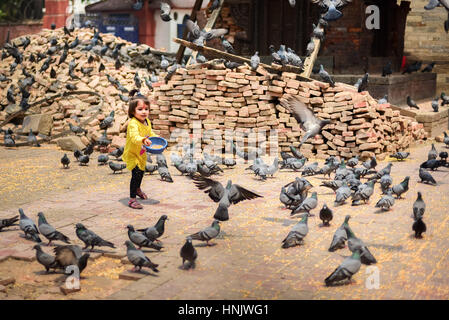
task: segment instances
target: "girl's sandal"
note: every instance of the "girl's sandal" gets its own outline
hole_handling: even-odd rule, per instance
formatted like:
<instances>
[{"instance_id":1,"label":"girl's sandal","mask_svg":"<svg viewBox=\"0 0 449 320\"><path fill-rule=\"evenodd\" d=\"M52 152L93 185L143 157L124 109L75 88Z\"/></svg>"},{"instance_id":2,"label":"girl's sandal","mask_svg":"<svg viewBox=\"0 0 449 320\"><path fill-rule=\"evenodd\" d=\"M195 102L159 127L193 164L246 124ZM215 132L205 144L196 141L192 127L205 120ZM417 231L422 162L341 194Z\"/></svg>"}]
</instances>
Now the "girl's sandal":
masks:
<instances>
[{"instance_id":1,"label":"girl's sandal","mask_svg":"<svg viewBox=\"0 0 449 320\"><path fill-rule=\"evenodd\" d=\"M140 188L139 188L136 193L137 193L137 197L138 195L141 199L146 200L148 199L148 196L143 192L142 192Z\"/></svg>"},{"instance_id":2,"label":"girl's sandal","mask_svg":"<svg viewBox=\"0 0 449 320\"><path fill-rule=\"evenodd\" d=\"M128 204L129 206L130 207L134 209L143 209L143 206L138 202L136 201L138 200L133 199L135 200L130 200Z\"/></svg>"}]
</instances>

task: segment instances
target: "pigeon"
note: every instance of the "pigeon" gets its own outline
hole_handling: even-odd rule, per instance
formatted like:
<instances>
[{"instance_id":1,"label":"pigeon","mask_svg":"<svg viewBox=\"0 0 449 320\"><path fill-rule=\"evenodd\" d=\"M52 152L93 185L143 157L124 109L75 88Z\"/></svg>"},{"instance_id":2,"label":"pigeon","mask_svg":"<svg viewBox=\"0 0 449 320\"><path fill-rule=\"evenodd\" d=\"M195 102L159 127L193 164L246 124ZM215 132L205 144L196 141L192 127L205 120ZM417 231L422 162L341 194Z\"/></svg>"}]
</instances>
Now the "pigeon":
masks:
<instances>
[{"instance_id":1,"label":"pigeon","mask_svg":"<svg viewBox=\"0 0 449 320\"><path fill-rule=\"evenodd\" d=\"M69 44L69 49L72 49L76 47L80 42L77 36L73 42Z\"/></svg>"},{"instance_id":2,"label":"pigeon","mask_svg":"<svg viewBox=\"0 0 449 320\"><path fill-rule=\"evenodd\" d=\"M414 218L414 222L412 226L412 229L415 233L415 238L421 239L422 237L422 233L426 232L426 226L422 219L422 216L421 216Z\"/></svg>"},{"instance_id":3,"label":"pigeon","mask_svg":"<svg viewBox=\"0 0 449 320\"><path fill-rule=\"evenodd\" d=\"M188 269L191 267L193 268L195 265L195 259L196 261L198 255L196 249L193 247L192 242L192 238L187 236L185 244L183 246L180 251L180 255L182 259L182 268L184 269ZM189 264L186 268L184 264L186 260L190 263Z\"/></svg>"},{"instance_id":4,"label":"pigeon","mask_svg":"<svg viewBox=\"0 0 449 320\"><path fill-rule=\"evenodd\" d=\"M407 105L412 108L419 109L417 110L421 109L419 107L413 99L409 96L407 96Z\"/></svg>"},{"instance_id":5,"label":"pigeon","mask_svg":"<svg viewBox=\"0 0 449 320\"><path fill-rule=\"evenodd\" d=\"M78 162L78 158L84 154L80 153L82 152L80 151L78 149L74 151L74 155L75 159L77 159Z\"/></svg>"},{"instance_id":6,"label":"pigeon","mask_svg":"<svg viewBox=\"0 0 449 320\"><path fill-rule=\"evenodd\" d=\"M376 173L371 179L379 179L384 175L389 175L391 172L391 168L393 164L390 161L387 166Z\"/></svg>"},{"instance_id":7,"label":"pigeon","mask_svg":"<svg viewBox=\"0 0 449 320\"><path fill-rule=\"evenodd\" d=\"M357 238L354 233L349 226L349 224L345 224L345 228L348 238L348 247L352 253L353 252L360 251L361 261L364 264L368 265L377 263L377 261L366 246L361 239Z\"/></svg>"},{"instance_id":8,"label":"pigeon","mask_svg":"<svg viewBox=\"0 0 449 320\"><path fill-rule=\"evenodd\" d=\"M350 2L353 0L312 0L313 3L318 4L321 8L322 10L326 12L323 16L324 21L333 21L337 20L343 16L343 15L338 9L342 8Z\"/></svg>"},{"instance_id":9,"label":"pigeon","mask_svg":"<svg viewBox=\"0 0 449 320\"><path fill-rule=\"evenodd\" d=\"M100 65L98 71L98 72L102 72L104 69L105 71L105 67L103 63L100 63Z\"/></svg>"},{"instance_id":10,"label":"pigeon","mask_svg":"<svg viewBox=\"0 0 449 320\"><path fill-rule=\"evenodd\" d=\"M346 215L345 219L341 226L335 232L333 237L332 242L328 250L329 252L333 252L337 250L345 247L345 244L347 240L347 235L345 227L347 225L350 218L350 215Z\"/></svg>"},{"instance_id":11,"label":"pigeon","mask_svg":"<svg viewBox=\"0 0 449 320\"><path fill-rule=\"evenodd\" d=\"M414 219L416 217L418 218L423 216L425 212L426 206L426 205L422 197L422 193L418 191L417 194L417 198L414 203L413 206L413 215Z\"/></svg>"},{"instance_id":12,"label":"pigeon","mask_svg":"<svg viewBox=\"0 0 449 320\"><path fill-rule=\"evenodd\" d=\"M232 45L229 41L225 39L223 35L220 37L223 46L226 52L233 54L236 54L236 52Z\"/></svg>"},{"instance_id":13,"label":"pigeon","mask_svg":"<svg viewBox=\"0 0 449 320\"><path fill-rule=\"evenodd\" d=\"M442 166L445 164L445 161L441 160L433 159L431 159L426 161L420 165L420 168L430 169L433 171Z\"/></svg>"},{"instance_id":14,"label":"pigeon","mask_svg":"<svg viewBox=\"0 0 449 320\"><path fill-rule=\"evenodd\" d=\"M380 179L380 183L381 189L383 194L387 194L388 189L389 190L392 183L392 179L390 175L383 175Z\"/></svg>"},{"instance_id":15,"label":"pigeon","mask_svg":"<svg viewBox=\"0 0 449 320\"><path fill-rule=\"evenodd\" d=\"M158 170L158 166L157 165L153 165L148 163L146 163L145 170L145 172L147 172L151 174L156 171Z\"/></svg>"},{"instance_id":16,"label":"pigeon","mask_svg":"<svg viewBox=\"0 0 449 320\"><path fill-rule=\"evenodd\" d=\"M16 103L14 95L14 91L15 87L12 83L11 86L8 88L6 96L8 101L13 104L15 104Z\"/></svg>"},{"instance_id":17,"label":"pigeon","mask_svg":"<svg viewBox=\"0 0 449 320\"><path fill-rule=\"evenodd\" d=\"M220 3L220 1L218 0L211 0L210 2L211 4L209 8L209 12L211 12L218 8Z\"/></svg>"},{"instance_id":18,"label":"pigeon","mask_svg":"<svg viewBox=\"0 0 449 320\"><path fill-rule=\"evenodd\" d=\"M159 272L158 268L157 270L158 265L151 262L151 260L146 256L144 254L141 250L136 249L132 242L128 240L124 242L126 243L125 244L127 248L127 257L130 262L134 265L134 269L135 271L137 266L138 268L137 272L138 271L140 271L142 267L147 267L151 269L155 272Z\"/></svg>"},{"instance_id":19,"label":"pigeon","mask_svg":"<svg viewBox=\"0 0 449 320\"><path fill-rule=\"evenodd\" d=\"M102 146L103 147L107 147L111 142L111 140L107 139L107 130L105 130L100 138L99 137L97 141L96 141L98 145Z\"/></svg>"},{"instance_id":20,"label":"pigeon","mask_svg":"<svg viewBox=\"0 0 449 320\"><path fill-rule=\"evenodd\" d=\"M78 157L78 161L80 166L85 165L87 165L90 159L89 160L89 156L85 155L80 155L82 156Z\"/></svg>"},{"instance_id":21,"label":"pigeon","mask_svg":"<svg viewBox=\"0 0 449 320\"><path fill-rule=\"evenodd\" d=\"M357 156L355 157L354 157L348 160L346 164L350 167L353 168L356 166L357 166L357 165L359 161L358 156Z\"/></svg>"},{"instance_id":22,"label":"pigeon","mask_svg":"<svg viewBox=\"0 0 449 320\"><path fill-rule=\"evenodd\" d=\"M322 42L324 39L324 30L320 27L319 23L318 25L313 24L313 37L314 37L321 40Z\"/></svg>"},{"instance_id":23,"label":"pigeon","mask_svg":"<svg viewBox=\"0 0 449 320\"><path fill-rule=\"evenodd\" d=\"M377 165L377 162L375 156L372 157L372 158L362 163L363 166L368 170L375 169Z\"/></svg>"},{"instance_id":24,"label":"pigeon","mask_svg":"<svg viewBox=\"0 0 449 320\"><path fill-rule=\"evenodd\" d=\"M428 153L428 160L437 159L438 153L436 149L434 144L432 142L432 146L431 149Z\"/></svg>"},{"instance_id":25,"label":"pigeon","mask_svg":"<svg viewBox=\"0 0 449 320\"><path fill-rule=\"evenodd\" d=\"M314 52L315 48L315 44L313 40L314 39L311 39L307 46L306 51L306 57L312 56L310 55Z\"/></svg>"},{"instance_id":26,"label":"pigeon","mask_svg":"<svg viewBox=\"0 0 449 320\"><path fill-rule=\"evenodd\" d=\"M358 90L358 92L366 91L368 85L369 79L368 81L369 73L366 73L362 78L358 79L357 83L354 85Z\"/></svg>"},{"instance_id":27,"label":"pigeon","mask_svg":"<svg viewBox=\"0 0 449 320\"><path fill-rule=\"evenodd\" d=\"M88 229L86 229L84 225L80 223L76 223L76 234L78 238L84 242L85 246L83 249L87 249L90 245L91 246L91 250L93 250L95 245L96 246L105 246L113 248L116 246L112 243L104 240L92 231Z\"/></svg>"},{"instance_id":28,"label":"pigeon","mask_svg":"<svg viewBox=\"0 0 449 320\"><path fill-rule=\"evenodd\" d=\"M59 267L65 269L70 266L77 265L80 275L87 265L88 258L90 257L90 253L82 254L82 250L79 246L75 245L64 245L62 246L58 246L53 249L55 253L55 259Z\"/></svg>"},{"instance_id":29,"label":"pigeon","mask_svg":"<svg viewBox=\"0 0 449 320\"><path fill-rule=\"evenodd\" d=\"M335 193L343 184L343 180L333 180L331 181L322 181L322 184L320 186L326 187L332 189Z\"/></svg>"},{"instance_id":30,"label":"pigeon","mask_svg":"<svg viewBox=\"0 0 449 320\"><path fill-rule=\"evenodd\" d=\"M229 206L245 200L249 200L263 196L251 191L236 184L232 184L232 180L228 180L226 187L225 187L219 182L212 179L199 176L194 176L193 179L196 186L201 190L208 189L203 192L207 193L212 200L219 203L219 205L215 213L214 218L220 221L225 221L229 220L228 211Z\"/></svg>"},{"instance_id":31,"label":"pigeon","mask_svg":"<svg viewBox=\"0 0 449 320\"><path fill-rule=\"evenodd\" d=\"M123 172L121 171L126 168L126 164L120 163L116 163L112 161L108 161L110 162L108 163L110 168L113 172L114 175L117 171Z\"/></svg>"},{"instance_id":32,"label":"pigeon","mask_svg":"<svg viewBox=\"0 0 449 320\"><path fill-rule=\"evenodd\" d=\"M115 61L115 69L118 70L121 68L122 64L123 63L121 63L119 58L118 57Z\"/></svg>"},{"instance_id":33,"label":"pigeon","mask_svg":"<svg viewBox=\"0 0 449 320\"><path fill-rule=\"evenodd\" d=\"M291 230L286 237L282 242L282 248L287 248L302 244L303 242L304 237L307 235L308 231L308 227L307 223L308 219L308 215L306 213L302 218Z\"/></svg>"},{"instance_id":34,"label":"pigeon","mask_svg":"<svg viewBox=\"0 0 449 320\"><path fill-rule=\"evenodd\" d=\"M0 219L0 230L1 232L3 228L5 228L9 227L13 225L18 221L19 221L19 216L16 216L12 218Z\"/></svg>"},{"instance_id":35,"label":"pigeon","mask_svg":"<svg viewBox=\"0 0 449 320\"><path fill-rule=\"evenodd\" d=\"M320 211L319 216L323 223L323 226L330 226L329 222L333 219L333 215L332 210L328 208L326 204L325 203Z\"/></svg>"},{"instance_id":36,"label":"pigeon","mask_svg":"<svg viewBox=\"0 0 449 320\"><path fill-rule=\"evenodd\" d=\"M89 74L93 71L93 67L86 68L82 67L81 70L81 72L85 75L91 75Z\"/></svg>"},{"instance_id":37,"label":"pigeon","mask_svg":"<svg viewBox=\"0 0 449 320\"><path fill-rule=\"evenodd\" d=\"M161 61L160 65L163 70L166 70L167 69L169 65L169 61L166 59L164 55L161 55Z\"/></svg>"},{"instance_id":38,"label":"pigeon","mask_svg":"<svg viewBox=\"0 0 449 320\"><path fill-rule=\"evenodd\" d=\"M285 190L285 186L281 188L280 199L281 203L283 203L286 207L287 209L291 209L292 207L296 207L300 205L304 199L301 195L293 195L289 193Z\"/></svg>"},{"instance_id":39,"label":"pigeon","mask_svg":"<svg viewBox=\"0 0 449 320\"><path fill-rule=\"evenodd\" d=\"M431 106L434 112L439 112L439 97L436 97L433 101L432 99Z\"/></svg>"},{"instance_id":40,"label":"pigeon","mask_svg":"<svg viewBox=\"0 0 449 320\"><path fill-rule=\"evenodd\" d=\"M401 195L409 190L409 181L410 177L408 175L401 183L392 187L392 191L397 197L397 199L401 199Z\"/></svg>"},{"instance_id":41,"label":"pigeon","mask_svg":"<svg viewBox=\"0 0 449 320\"><path fill-rule=\"evenodd\" d=\"M236 165L236 161L232 158L225 158L223 162L223 163L227 168L232 167Z\"/></svg>"},{"instance_id":42,"label":"pigeon","mask_svg":"<svg viewBox=\"0 0 449 320\"><path fill-rule=\"evenodd\" d=\"M139 246L139 250L143 247L155 249L155 250L159 251L164 247L159 243L155 243L151 240L147 238L144 234L135 231L133 226L132 225L128 225L127 227L128 231L128 236L132 243Z\"/></svg>"},{"instance_id":43,"label":"pigeon","mask_svg":"<svg viewBox=\"0 0 449 320\"><path fill-rule=\"evenodd\" d=\"M20 220L19 225L21 230L24 231L25 235L26 238L30 238L34 241L38 243L42 242L38 235L39 233L37 226L35 225L33 221L26 216L22 208L19 208L20 218Z\"/></svg>"},{"instance_id":44,"label":"pigeon","mask_svg":"<svg viewBox=\"0 0 449 320\"><path fill-rule=\"evenodd\" d=\"M382 72L382 77L388 76L392 74L393 73L392 68L392 63L393 62L389 61L386 66L383 67Z\"/></svg>"},{"instance_id":45,"label":"pigeon","mask_svg":"<svg viewBox=\"0 0 449 320\"><path fill-rule=\"evenodd\" d=\"M389 156L393 158L394 158L400 161L402 161L407 158L410 154L409 152L397 152L392 155Z\"/></svg>"},{"instance_id":46,"label":"pigeon","mask_svg":"<svg viewBox=\"0 0 449 320\"><path fill-rule=\"evenodd\" d=\"M444 133L444 136L443 141L447 148L448 146L449 148L449 136L446 132L442 132Z\"/></svg>"},{"instance_id":47,"label":"pigeon","mask_svg":"<svg viewBox=\"0 0 449 320\"><path fill-rule=\"evenodd\" d=\"M323 168L320 169L318 173L323 174L325 178L327 174L328 175L330 179L330 174L335 171L335 170L338 166L338 163L337 165L333 164L325 164ZM303 174L304 176L304 172L303 170Z\"/></svg>"},{"instance_id":48,"label":"pigeon","mask_svg":"<svg viewBox=\"0 0 449 320\"><path fill-rule=\"evenodd\" d=\"M320 172L318 168L318 162L314 162L314 163L308 165L303 168L302 176L312 176Z\"/></svg>"},{"instance_id":49,"label":"pigeon","mask_svg":"<svg viewBox=\"0 0 449 320\"><path fill-rule=\"evenodd\" d=\"M272 165L265 167L260 167L256 169L255 168L255 172L256 176L260 176L263 180L266 180L266 176L269 175L270 175L272 178L274 174L278 169L278 158L275 158Z\"/></svg>"},{"instance_id":50,"label":"pigeon","mask_svg":"<svg viewBox=\"0 0 449 320\"><path fill-rule=\"evenodd\" d=\"M196 22L191 21L193 20L187 19L185 24L190 33L191 39L193 39L193 43L198 46L202 46L204 45L204 41L208 41L214 38L217 38L228 33L228 29L211 29L211 30L207 32L203 30L200 29Z\"/></svg>"},{"instance_id":51,"label":"pigeon","mask_svg":"<svg viewBox=\"0 0 449 320\"><path fill-rule=\"evenodd\" d=\"M334 204L335 206L340 205L342 205L351 195L351 190L348 186L346 182L343 182L342 186L338 188L335 192L336 192L336 199Z\"/></svg>"},{"instance_id":52,"label":"pigeon","mask_svg":"<svg viewBox=\"0 0 449 320\"><path fill-rule=\"evenodd\" d=\"M437 184L435 180L429 172L422 168L420 168L419 171L419 178L421 179L421 183L425 183L435 185Z\"/></svg>"},{"instance_id":53,"label":"pigeon","mask_svg":"<svg viewBox=\"0 0 449 320\"><path fill-rule=\"evenodd\" d=\"M97 160L99 165L105 165L109 160L109 159L108 155L101 154L99 155Z\"/></svg>"},{"instance_id":54,"label":"pigeon","mask_svg":"<svg viewBox=\"0 0 449 320\"><path fill-rule=\"evenodd\" d=\"M291 215L294 215L298 213L305 212L308 214L306 215L312 216L310 213L310 211L317 207L317 192L313 192L310 198L306 198L298 207L292 210Z\"/></svg>"},{"instance_id":55,"label":"pigeon","mask_svg":"<svg viewBox=\"0 0 449 320\"><path fill-rule=\"evenodd\" d=\"M374 191L374 186L375 180L369 180L363 187L359 186L357 191L352 195L352 206L360 204L360 201L363 200L366 204L366 202L372 195Z\"/></svg>"},{"instance_id":56,"label":"pigeon","mask_svg":"<svg viewBox=\"0 0 449 320\"><path fill-rule=\"evenodd\" d=\"M109 116L104 119L100 124L100 129L102 129L104 130L112 126L113 125L115 112L116 111L112 110L109 115Z\"/></svg>"},{"instance_id":57,"label":"pigeon","mask_svg":"<svg viewBox=\"0 0 449 320\"><path fill-rule=\"evenodd\" d=\"M27 141L30 145L36 145L36 147L40 147L41 145L37 142L37 138L36 137L33 133L32 129L31 128L28 136Z\"/></svg>"},{"instance_id":58,"label":"pigeon","mask_svg":"<svg viewBox=\"0 0 449 320\"><path fill-rule=\"evenodd\" d=\"M123 154L124 148L123 146L118 148L117 148L111 152L110 151L109 155L114 157L118 160L122 158L121 157Z\"/></svg>"},{"instance_id":59,"label":"pigeon","mask_svg":"<svg viewBox=\"0 0 449 320\"><path fill-rule=\"evenodd\" d=\"M171 8L169 4L164 2L161 2L160 7L161 13L160 11L160 16L163 21L167 22L171 20L170 14Z\"/></svg>"},{"instance_id":60,"label":"pigeon","mask_svg":"<svg viewBox=\"0 0 449 320\"><path fill-rule=\"evenodd\" d=\"M250 62L252 70L256 70L258 68L260 61L260 59L258 55L259 53L257 50L254 55L251 58L251 62Z\"/></svg>"},{"instance_id":61,"label":"pigeon","mask_svg":"<svg viewBox=\"0 0 449 320\"><path fill-rule=\"evenodd\" d=\"M349 257L345 258L345 260L341 263L339 267L334 270L331 275L328 276L325 280L326 286L330 286L335 285L341 283L345 280L351 281L352 276L357 273L360 269L361 265L361 254L359 250L357 250Z\"/></svg>"},{"instance_id":62,"label":"pigeon","mask_svg":"<svg viewBox=\"0 0 449 320\"><path fill-rule=\"evenodd\" d=\"M321 120L316 117L310 109L308 109L306 105L295 96L291 96L286 100L282 100L280 104L291 112L296 120L300 125L302 129L306 132L302 139L301 138L300 146L309 138L319 134L324 126L330 123L330 120L328 119Z\"/></svg>"},{"instance_id":63,"label":"pigeon","mask_svg":"<svg viewBox=\"0 0 449 320\"><path fill-rule=\"evenodd\" d=\"M38 216L38 223L39 231L43 236L49 240L49 243L46 245L50 245L52 241L57 240L59 240L69 244L70 243L70 239L66 236L57 230L47 222L45 217L43 213L39 211Z\"/></svg>"},{"instance_id":64,"label":"pigeon","mask_svg":"<svg viewBox=\"0 0 449 320\"><path fill-rule=\"evenodd\" d=\"M384 211L390 210L393 205L394 205L395 201L394 197L392 197L391 192L391 190L385 195L377 202L375 206L376 208L380 208Z\"/></svg>"},{"instance_id":65,"label":"pigeon","mask_svg":"<svg viewBox=\"0 0 449 320\"><path fill-rule=\"evenodd\" d=\"M165 166L160 166L158 163L158 169L157 169L162 181L167 181L165 182L173 183L173 180L167 167Z\"/></svg>"},{"instance_id":66,"label":"pigeon","mask_svg":"<svg viewBox=\"0 0 449 320\"><path fill-rule=\"evenodd\" d=\"M432 70L434 67L436 63L434 62L431 63L426 66L426 67L421 70L421 72L432 72Z\"/></svg>"},{"instance_id":67,"label":"pigeon","mask_svg":"<svg viewBox=\"0 0 449 320\"><path fill-rule=\"evenodd\" d=\"M421 69L422 63L421 61L418 61L412 64L408 65L407 65L402 73L403 74L407 73L410 74L414 72L416 72Z\"/></svg>"},{"instance_id":68,"label":"pigeon","mask_svg":"<svg viewBox=\"0 0 449 320\"><path fill-rule=\"evenodd\" d=\"M57 269L61 267L54 257L49 254L45 253L42 249L40 245L36 245L32 248L36 250L36 258L39 263L45 267L47 273L49 273L50 268L51 269Z\"/></svg>"},{"instance_id":69,"label":"pigeon","mask_svg":"<svg viewBox=\"0 0 449 320\"><path fill-rule=\"evenodd\" d=\"M335 84L333 80L330 76L326 70L325 72L323 65L320 65L320 68L319 75L324 82L329 83L333 88L335 85Z\"/></svg>"},{"instance_id":70,"label":"pigeon","mask_svg":"<svg viewBox=\"0 0 449 320\"><path fill-rule=\"evenodd\" d=\"M162 236L164 232L165 228L165 221L170 219L168 219L167 215L162 215L154 226L146 228L147 229L138 229L137 231L143 232L146 237L151 241L159 241L158 238Z\"/></svg>"},{"instance_id":71,"label":"pigeon","mask_svg":"<svg viewBox=\"0 0 449 320\"><path fill-rule=\"evenodd\" d=\"M378 100L378 104L384 104L388 103L388 94L385 94L384 97Z\"/></svg>"},{"instance_id":72,"label":"pigeon","mask_svg":"<svg viewBox=\"0 0 449 320\"><path fill-rule=\"evenodd\" d=\"M440 151L439 156L443 161L447 161L447 159L449 156L447 152L441 152Z\"/></svg>"},{"instance_id":73,"label":"pigeon","mask_svg":"<svg viewBox=\"0 0 449 320\"><path fill-rule=\"evenodd\" d=\"M442 92L440 96L441 100L442 98L441 106L443 106L447 104L448 106L449 104L449 96L447 95L443 92Z\"/></svg>"},{"instance_id":74,"label":"pigeon","mask_svg":"<svg viewBox=\"0 0 449 320\"><path fill-rule=\"evenodd\" d=\"M270 44L269 49L271 53L271 57L273 58L273 63L279 64L280 65L284 65L285 63L283 59L281 57L278 52L275 51L275 48L272 44L271 46Z\"/></svg>"},{"instance_id":75,"label":"pigeon","mask_svg":"<svg viewBox=\"0 0 449 320\"><path fill-rule=\"evenodd\" d=\"M208 247L209 245L209 241L215 238L219 235L220 231L220 227L219 222L218 220L214 220L211 226L189 236L192 240L195 240L206 241L207 245Z\"/></svg>"}]
</instances>

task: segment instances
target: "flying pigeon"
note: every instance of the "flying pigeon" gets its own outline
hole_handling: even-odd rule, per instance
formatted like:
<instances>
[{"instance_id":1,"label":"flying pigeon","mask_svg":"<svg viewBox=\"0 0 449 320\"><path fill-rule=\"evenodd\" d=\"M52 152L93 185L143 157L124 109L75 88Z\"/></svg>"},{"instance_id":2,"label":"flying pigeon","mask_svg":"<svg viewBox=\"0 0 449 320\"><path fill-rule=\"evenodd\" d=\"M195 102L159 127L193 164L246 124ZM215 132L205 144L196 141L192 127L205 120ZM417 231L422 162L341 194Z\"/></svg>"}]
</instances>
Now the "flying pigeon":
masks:
<instances>
[{"instance_id":1,"label":"flying pigeon","mask_svg":"<svg viewBox=\"0 0 449 320\"><path fill-rule=\"evenodd\" d=\"M48 273L50 269L57 269L61 267L54 257L49 254L45 253L42 249L40 245L36 245L32 248L36 250L36 258L39 263L45 267L47 273Z\"/></svg>"},{"instance_id":2,"label":"flying pigeon","mask_svg":"<svg viewBox=\"0 0 449 320\"><path fill-rule=\"evenodd\" d=\"M52 241L59 240L66 243L70 244L70 239L66 236L57 230L47 222L45 217L43 213L39 211L38 216L38 224L39 230L42 235L49 240L49 243L46 245L50 245Z\"/></svg>"},{"instance_id":3,"label":"flying pigeon","mask_svg":"<svg viewBox=\"0 0 449 320\"><path fill-rule=\"evenodd\" d=\"M85 228L83 224L77 222L76 227L76 234L78 238L84 242L85 246L83 249L87 249L90 245L91 246L91 250L93 250L95 245L96 246L107 246L115 249L115 245L113 243L104 240L92 231L88 229Z\"/></svg>"},{"instance_id":4,"label":"flying pigeon","mask_svg":"<svg viewBox=\"0 0 449 320\"><path fill-rule=\"evenodd\" d=\"M144 234L135 231L133 226L132 225L128 225L127 227L128 231L128 236L132 243L133 243L139 246L139 250L143 247L151 248L159 251L164 247L159 243L155 243L151 240L147 238Z\"/></svg>"},{"instance_id":5,"label":"flying pigeon","mask_svg":"<svg viewBox=\"0 0 449 320\"><path fill-rule=\"evenodd\" d=\"M322 18L326 21L333 21L337 20L343 16L343 15L338 9L342 8L352 1L353 0L312 0L312 3L318 4L321 8L322 10L326 12Z\"/></svg>"},{"instance_id":6,"label":"flying pigeon","mask_svg":"<svg viewBox=\"0 0 449 320\"><path fill-rule=\"evenodd\" d=\"M192 242L192 238L187 236L185 244L183 246L180 251L180 255L182 259L182 268L184 269L188 269L191 267L193 268L195 265L195 259L196 261L198 255L196 249L193 247ZM184 264L186 260L189 261L189 265L185 268Z\"/></svg>"},{"instance_id":7,"label":"flying pigeon","mask_svg":"<svg viewBox=\"0 0 449 320\"><path fill-rule=\"evenodd\" d=\"M163 21L167 22L171 20L170 14L171 8L169 4L164 2L161 2L160 7L161 13L160 11L160 16Z\"/></svg>"},{"instance_id":8,"label":"flying pigeon","mask_svg":"<svg viewBox=\"0 0 449 320\"><path fill-rule=\"evenodd\" d=\"M5 228L9 227L13 225L18 221L19 221L19 216L16 216L12 218L1 219L0 222L0 230L1 232L3 228Z\"/></svg>"},{"instance_id":9,"label":"flying pigeon","mask_svg":"<svg viewBox=\"0 0 449 320\"><path fill-rule=\"evenodd\" d=\"M19 208L20 218L20 220L19 225L21 230L24 231L25 235L26 238L30 238L34 241L38 243L42 242L38 235L39 233L37 226L35 225L33 221L26 216L22 208Z\"/></svg>"},{"instance_id":10,"label":"flying pigeon","mask_svg":"<svg viewBox=\"0 0 449 320\"><path fill-rule=\"evenodd\" d=\"M220 231L220 227L219 222L218 220L214 220L211 226L191 235L190 236L192 240L195 240L206 241L207 245L208 247L209 245L209 241L215 238L219 235Z\"/></svg>"},{"instance_id":11,"label":"flying pigeon","mask_svg":"<svg viewBox=\"0 0 449 320\"><path fill-rule=\"evenodd\" d=\"M347 225L351 215L347 215L344 221L340 227L335 232L333 237L332 242L328 250L329 252L333 252L337 250L345 247L345 244L347 240L347 235L345 227Z\"/></svg>"},{"instance_id":12,"label":"flying pigeon","mask_svg":"<svg viewBox=\"0 0 449 320\"><path fill-rule=\"evenodd\" d=\"M154 226L143 229L138 229L137 231L143 232L146 237L151 241L159 241L158 238L162 236L164 234L165 226L165 221L170 219L166 216L168 215L162 215Z\"/></svg>"},{"instance_id":13,"label":"flying pigeon","mask_svg":"<svg viewBox=\"0 0 449 320\"><path fill-rule=\"evenodd\" d=\"M330 123L330 120L328 119L321 120L316 117L310 109L308 109L306 105L295 96L291 96L286 100L282 100L280 104L290 111L303 130L306 132L302 139L301 138L300 146L309 138L319 134L324 126Z\"/></svg>"},{"instance_id":14,"label":"flying pigeon","mask_svg":"<svg viewBox=\"0 0 449 320\"><path fill-rule=\"evenodd\" d=\"M197 23L189 19L187 19L185 24L190 33L192 40L193 38L193 43L199 46L203 46L204 45L204 41L208 41L212 39L220 37L228 33L228 30L223 28L219 29L211 29L211 30L207 32L203 30L200 29Z\"/></svg>"},{"instance_id":15,"label":"flying pigeon","mask_svg":"<svg viewBox=\"0 0 449 320\"><path fill-rule=\"evenodd\" d=\"M286 237L282 242L282 248L287 248L302 244L303 242L304 237L307 235L308 231L308 227L307 223L308 219L308 215L306 213L302 218L291 230Z\"/></svg>"}]
</instances>

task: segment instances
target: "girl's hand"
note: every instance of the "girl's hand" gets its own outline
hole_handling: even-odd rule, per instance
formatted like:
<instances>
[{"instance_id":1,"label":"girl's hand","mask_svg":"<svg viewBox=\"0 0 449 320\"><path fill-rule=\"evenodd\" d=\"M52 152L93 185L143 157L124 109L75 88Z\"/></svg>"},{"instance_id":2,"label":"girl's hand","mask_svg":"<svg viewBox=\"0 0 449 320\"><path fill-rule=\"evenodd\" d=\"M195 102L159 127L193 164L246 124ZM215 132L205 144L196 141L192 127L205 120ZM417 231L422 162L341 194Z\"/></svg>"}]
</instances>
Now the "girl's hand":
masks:
<instances>
[{"instance_id":1,"label":"girl's hand","mask_svg":"<svg viewBox=\"0 0 449 320\"><path fill-rule=\"evenodd\" d=\"M143 143L147 146L149 146L153 143L147 138L146 137L143 141Z\"/></svg>"}]
</instances>

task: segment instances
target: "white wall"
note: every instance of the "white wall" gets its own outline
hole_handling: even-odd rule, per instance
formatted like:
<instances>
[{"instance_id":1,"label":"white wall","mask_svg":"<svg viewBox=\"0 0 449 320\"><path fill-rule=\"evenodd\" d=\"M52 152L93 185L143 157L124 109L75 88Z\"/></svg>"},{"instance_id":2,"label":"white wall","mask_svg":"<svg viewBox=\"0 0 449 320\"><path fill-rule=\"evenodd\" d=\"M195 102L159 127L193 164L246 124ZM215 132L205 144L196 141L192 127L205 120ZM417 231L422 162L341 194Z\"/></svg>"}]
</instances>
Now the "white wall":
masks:
<instances>
[{"instance_id":1,"label":"white wall","mask_svg":"<svg viewBox=\"0 0 449 320\"><path fill-rule=\"evenodd\" d=\"M159 9L155 11L156 30L155 43L155 48L160 49L165 48L169 52L176 52L180 45L172 41L173 38L177 37L177 24L183 24L183 19L186 14L189 15L191 14L191 8L188 9L172 9L170 16L172 17L172 20L168 22L163 21L160 17L160 11ZM174 20L174 15L175 11L177 14L177 20Z\"/></svg>"}]
</instances>

